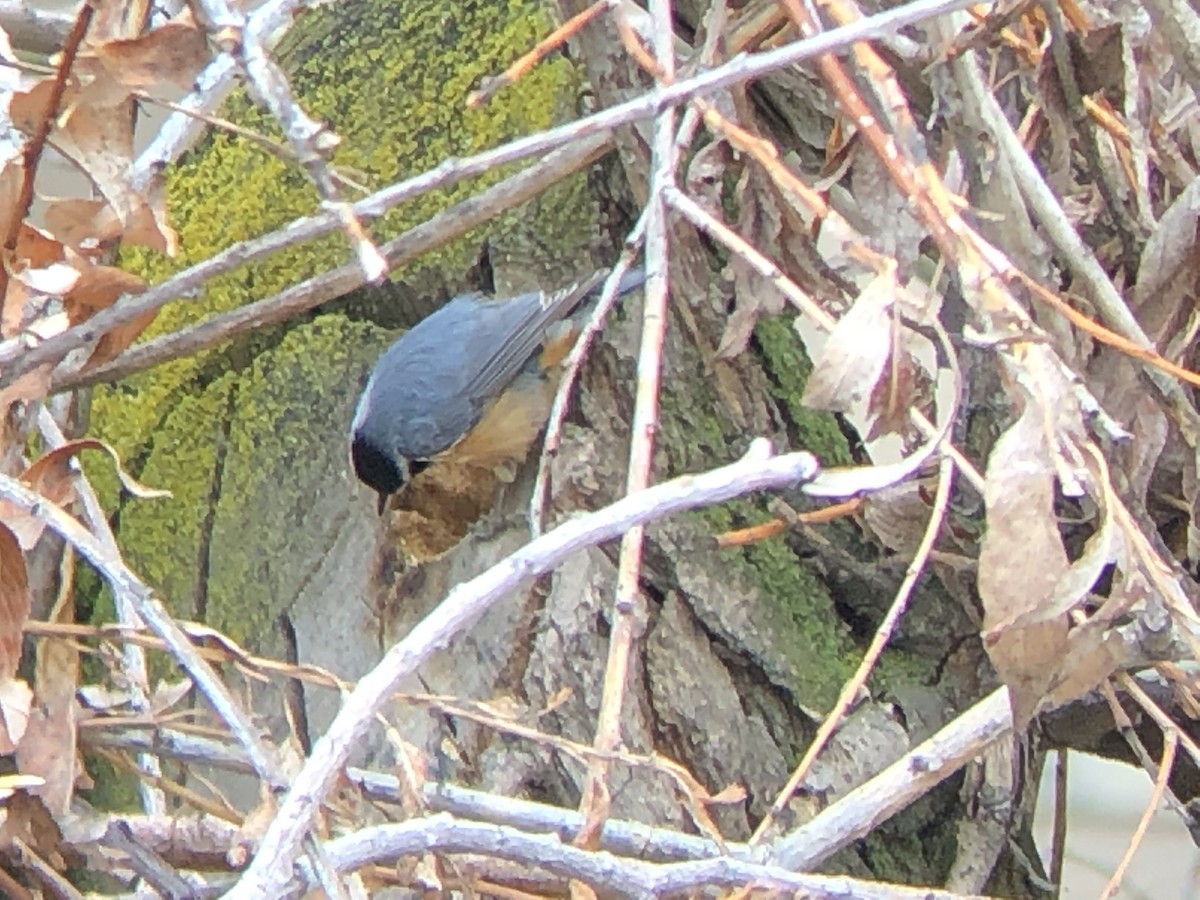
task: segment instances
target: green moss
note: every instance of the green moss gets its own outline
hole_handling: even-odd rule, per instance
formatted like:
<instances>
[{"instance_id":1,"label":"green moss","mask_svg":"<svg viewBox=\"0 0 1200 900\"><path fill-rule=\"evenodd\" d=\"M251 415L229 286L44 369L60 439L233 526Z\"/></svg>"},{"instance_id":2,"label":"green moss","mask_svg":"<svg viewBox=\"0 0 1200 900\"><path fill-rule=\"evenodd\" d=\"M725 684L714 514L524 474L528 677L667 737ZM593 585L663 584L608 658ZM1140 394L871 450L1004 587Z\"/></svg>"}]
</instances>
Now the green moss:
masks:
<instances>
[{"instance_id":1,"label":"green moss","mask_svg":"<svg viewBox=\"0 0 1200 900\"><path fill-rule=\"evenodd\" d=\"M204 584L203 547L208 510L220 476L220 468L227 445L227 423L237 387L237 377L231 374L219 380L199 395L182 397L161 424L152 449L146 454L141 478L152 485L169 488L174 494L168 499L129 502L123 509L120 522L121 542L136 571L161 594L173 614L194 619L201 610Z\"/></svg>"},{"instance_id":2,"label":"green moss","mask_svg":"<svg viewBox=\"0 0 1200 900\"><path fill-rule=\"evenodd\" d=\"M890 647L880 658L871 676L870 682L874 693L889 692L894 686L907 687L931 683L940 662L939 658L931 654L910 652Z\"/></svg>"},{"instance_id":3,"label":"green moss","mask_svg":"<svg viewBox=\"0 0 1200 900\"><path fill-rule=\"evenodd\" d=\"M288 335L279 346L257 358L247 373L229 429L229 447L211 527L211 556L221 564L208 577L206 621L241 642L253 644L256 637L272 629L275 617L290 605L331 545L347 508L362 501L357 484L350 478L346 434L362 374L393 336L366 323L350 323L339 315L318 317L308 328ZM261 590L247 590L248 585L261 586Z\"/></svg>"},{"instance_id":4,"label":"green moss","mask_svg":"<svg viewBox=\"0 0 1200 900\"><path fill-rule=\"evenodd\" d=\"M799 432L797 445L792 449L803 449L812 452L826 465L850 465L852 461L845 438L832 414L804 408L801 400L812 365L793 329L794 317L787 316L761 318L755 328L754 336L772 380L771 393L775 400L784 406Z\"/></svg>"},{"instance_id":5,"label":"green moss","mask_svg":"<svg viewBox=\"0 0 1200 900\"><path fill-rule=\"evenodd\" d=\"M806 707L825 709L832 705L845 678L853 672L853 642L834 608L833 600L823 583L780 537L719 551L730 568L731 582L757 585L759 601L754 616L758 628L769 637L775 653L782 653L787 661L787 681ZM699 470L727 460L737 438L732 423L724 423L718 418L716 396L709 395L702 379L690 378L686 398L668 389L663 395L661 413L661 446L667 449L671 474ZM705 533L716 534L769 518L764 497L741 499L694 513ZM821 416L809 414L815 424Z\"/></svg>"},{"instance_id":6,"label":"green moss","mask_svg":"<svg viewBox=\"0 0 1200 900\"><path fill-rule=\"evenodd\" d=\"M855 669L850 654L853 643L843 622L837 614L827 589L811 569L798 559L781 537L754 543L745 550L747 560L757 574L759 583L769 602L762 605L762 613L773 628L785 635L794 635L780 647L788 656L799 681L794 689L802 689L805 705L822 710L830 709L842 685Z\"/></svg>"},{"instance_id":7,"label":"green moss","mask_svg":"<svg viewBox=\"0 0 1200 900\"><path fill-rule=\"evenodd\" d=\"M93 787L83 792L85 799L98 808L111 811L141 812L137 778L125 770L116 768L107 760L101 757L85 753L83 758L86 770L93 783Z\"/></svg>"}]
</instances>

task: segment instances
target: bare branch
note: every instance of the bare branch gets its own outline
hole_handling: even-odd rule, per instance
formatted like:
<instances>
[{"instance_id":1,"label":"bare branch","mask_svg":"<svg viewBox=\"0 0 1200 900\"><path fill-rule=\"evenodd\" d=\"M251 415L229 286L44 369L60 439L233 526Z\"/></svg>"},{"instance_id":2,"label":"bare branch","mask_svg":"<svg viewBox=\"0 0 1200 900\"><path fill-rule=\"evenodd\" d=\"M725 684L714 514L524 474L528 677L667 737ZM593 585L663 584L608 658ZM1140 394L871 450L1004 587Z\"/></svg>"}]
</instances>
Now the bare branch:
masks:
<instances>
[{"instance_id":1,"label":"bare branch","mask_svg":"<svg viewBox=\"0 0 1200 900\"><path fill-rule=\"evenodd\" d=\"M54 392L115 380L223 342L245 332L285 320L366 284L360 266L346 265L322 273L270 297L212 317L186 329L132 347L115 360L95 368L60 376L51 384ZM384 244L381 249L392 266L402 265L541 193L550 185L590 165L611 147L611 137L601 134L554 152L539 162L468 199L458 203ZM153 291L130 299L130 303L142 304ZM162 296L155 309L174 298ZM202 277L204 281L217 273L210 270Z\"/></svg>"},{"instance_id":2,"label":"bare branch","mask_svg":"<svg viewBox=\"0 0 1200 900\"><path fill-rule=\"evenodd\" d=\"M359 682L299 773L262 842L250 867L229 896L251 898L273 894L288 881L299 843L310 828L314 811L334 782L351 749L401 680L478 618L490 605L525 581L550 570L573 552L622 535L632 526L682 510L716 503L750 492L806 482L818 475L818 465L811 453L796 453L765 459L761 440L744 460L701 475L685 476L631 495L603 509L572 519L533 541L477 577L457 586L439 606L390 649L378 666Z\"/></svg>"},{"instance_id":3,"label":"bare branch","mask_svg":"<svg viewBox=\"0 0 1200 900\"><path fill-rule=\"evenodd\" d=\"M376 826L330 842L327 846L332 862L343 871L409 854L432 851L443 853L476 853L519 862L625 896L652 898L704 887L755 888L796 891L809 898L854 898L863 900L966 900L966 896L933 889L870 882L849 877L799 874L776 867L726 857L694 862L655 864L580 849L564 844L555 835L533 835L501 826L458 821L445 813L401 823ZM241 895L242 883L227 896Z\"/></svg>"},{"instance_id":4,"label":"bare branch","mask_svg":"<svg viewBox=\"0 0 1200 900\"><path fill-rule=\"evenodd\" d=\"M779 840L771 849L771 858L779 865L796 870L809 870L849 844L866 836L880 824L946 779L979 754L985 745L1010 733L1012 726L1012 713L1007 689L1002 688L989 695L869 781L851 791L807 823Z\"/></svg>"}]
</instances>

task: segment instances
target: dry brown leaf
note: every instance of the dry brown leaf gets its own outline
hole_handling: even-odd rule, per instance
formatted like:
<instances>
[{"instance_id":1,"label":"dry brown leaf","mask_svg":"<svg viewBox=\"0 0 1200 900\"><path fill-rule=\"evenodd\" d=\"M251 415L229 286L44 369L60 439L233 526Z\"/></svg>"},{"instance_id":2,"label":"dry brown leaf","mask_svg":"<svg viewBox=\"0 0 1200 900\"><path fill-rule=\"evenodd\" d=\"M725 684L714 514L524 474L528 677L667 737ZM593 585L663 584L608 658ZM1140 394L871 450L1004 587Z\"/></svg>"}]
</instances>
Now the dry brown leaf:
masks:
<instances>
[{"instance_id":1,"label":"dry brown leaf","mask_svg":"<svg viewBox=\"0 0 1200 900\"><path fill-rule=\"evenodd\" d=\"M1108 631L1106 626L1089 622L1070 631L1065 659L1060 667L1060 677L1053 686L1046 698L1046 705L1051 708L1064 705L1083 696L1098 686L1120 667L1122 642L1120 638Z\"/></svg>"},{"instance_id":2,"label":"dry brown leaf","mask_svg":"<svg viewBox=\"0 0 1200 900\"><path fill-rule=\"evenodd\" d=\"M985 646L991 660L1010 691L1017 730L1023 729L1052 683L1067 646L1067 616L1049 617L1043 609L1070 568L1054 514L1055 473L1041 416L1030 402L1019 419L1000 437L990 455L986 472L985 495L987 530L982 541L979 562L978 588L984 609Z\"/></svg>"},{"instance_id":3,"label":"dry brown leaf","mask_svg":"<svg viewBox=\"0 0 1200 900\"><path fill-rule=\"evenodd\" d=\"M43 211L43 222L47 231L63 243L79 252L89 252L92 244L102 244L116 239L122 235L122 226L114 211L105 201L96 199L70 198L49 199Z\"/></svg>"},{"instance_id":4,"label":"dry brown leaf","mask_svg":"<svg viewBox=\"0 0 1200 900\"><path fill-rule=\"evenodd\" d=\"M872 150L867 141L854 141L850 147L851 161L847 191L842 201L853 209L846 211L847 217L858 226L873 248L897 262L901 271L909 272L920 256L922 242L928 233L916 214L912 199L896 185L886 166Z\"/></svg>"},{"instance_id":5,"label":"dry brown leaf","mask_svg":"<svg viewBox=\"0 0 1200 900\"><path fill-rule=\"evenodd\" d=\"M17 751L18 769L24 773L40 776L46 783L32 792L42 798L48 810L57 818L67 813L76 785L76 773L81 770L77 763L76 740L76 691L79 680L79 652L70 640L44 639L38 644L35 680L37 703L32 712L28 729ZM72 556L64 559L64 576L58 599L49 617L51 623L70 624L75 620Z\"/></svg>"},{"instance_id":6,"label":"dry brown leaf","mask_svg":"<svg viewBox=\"0 0 1200 900\"><path fill-rule=\"evenodd\" d=\"M66 864L62 854L63 837L57 824L38 797L22 791L13 795L5 806L7 816L0 828L0 847L10 847L16 839L22 840L58 871L62 872Z\"/></svg>"},{"instance_id":7,"label":"dry brown leaf","mask_svg":"<svg viewBox=\"0 0 1200 900\"><path fill-rule=\"evenodd\" d=\"M853 414L865 414L867 405L891 357L893 320L891 312L897 289L894 270L874 278L864 289L848 312L841 318L814 362L805 390L803 401L809 407Z\"/></svg>"},{"instance_id":8,"label":"dry brown leaf","mask_svg":"<svg viewBox=\"0 0 1200 900\"><path fill-rule=\"evenodd\" d=\"M16 535L7 527L0 523L0 680L9 680L15 676L20 662L24 627L30 613L32 597L30 592L24 555Z\"/></svg>"},{"instance_id":9,"label":"dry brown leaf","mask_svg":"<svg viewBox=\"0 0 1200 900\"><path fill-rule=\"evenodd\" d=\"M78 324L110 306L123 295L142 293L146 287L146 282L140 277L116 267L92 264L72 250L69 257L78 269L79 277L75 283L63 296L64 305L72 324Z\"/></svg>"},{"instance_id":10,"label":"dry brown leaf","mask_svg":"<svg viewBox=\"0 0 1200 900\"><path fill-rule=\"evenodd\" d=\"M898 328L902 347L891 356L886 372L877 382L868 402L866 416L863 425L866 431L865 440L869 442L887 434L904 434L910 426L910 418L913 408L923 408L932 396L933 377L915 355L902 345L911 333L906 329Z\"/></svg>"},{"instance_id":11,"label":"dry brown leaf","mask_svg":"<svg viewBox=\"0 0 1200 900\"><path fill-rule=\"evenodd\" d=\"M27 224L22 224L19 229L14 258L19 264L29 268L42 268L65 259L64 246L51 235Z\"/></svg>"},{"instance_id":12,"label":"dry brown leaf","mask_svg":"<svg viewBox=\"0 0 1200 900\"><path fill-rule=\"evenodd\" d=\"M916 477L865 495L859 515L866 531L890 551L906 556L916 552L932 511L936 479ZM961 550L958 540L961 536L952 528L943 528L939 532L936 547L943 550Z\"/></svg>"},{"instance_id":13,"label":"dry brown leaf","mask_svg":"<svg viewBox=\"0 0 1200 900\"><path fill-rule=\"evenodd\" d=\"M65 498L71 495L70 478L72 470L70 459L84 450L101 450L109 456L124 489L140 499L152 499L172 496L169 491L150 488L140 483L124 470L119 454L112 446L103 441L92 437L68 442L46 453L31 465L21 477L22 481L54 502L65 502Z\"/></svg>"},{"instance_id":14,"label":"dry brown leaf","mask_svg":"<svg viewBox=\"0 0 1200 900\"><path fill-rule=\"evenodd\" d=\"M25 326L26 320L34 312L30 309L32 293L28 285L17 279L9 279L4 295L2 312L0 312L0 337L9 338L20 333Z\"/></svg>"},{"instance_id":15,"label":"dry brown leaf","mask_svg":"<svg viewBox=\"0 0 1200 900\"><path fill-rule=\"evenodd\" d=\"M5 294L0 332L5 337L10 337L29 327L44 312L46 295L58 296L72 285L77 275L72 275L72 266L64 264L64 248L57 240L23 223L18 230L18 240L9 264L10 277ZM30 302L39 296L44 300L40 303Z\"/></svg>"},{"instance_id":16,"label":"dry brown leaf","mask_svg":"<svg viewBox=\"0 0 1200 900\"><path fill-rule=\"evenodd\" d=\"M28 487L56 505L63 506L73 501L76 496L73 479L76 470L72 463L76 450L67 444L45 454L29 466L20 478Z\"/></svg>"},{"instance_id":17,"label":"dry brown leaf","mask_svg":"<svg viewBox=\"0 0 1200 900\"><path fill-rule=\"evenodd\" d=\"M17 203L24 178L24 167L21 158L7 158L0 161L0 234L8 235L12 230L13 220L18 213L19 207Z\"/></svg>"},{"instance_id":18,"label":"dry brown leaf","mask_svg":"<svg viewBox=\"0 0 1200 900\"><path fill-rule=\"evenodd\" d=\"M72 290L79 281L80 273L78 269L66 262L56 262L42 268L13 268L11 280L22 284L29 289L31 293L47 296L60 296ZM9 303L6 297L6 308Z\"/></svg>"},{"instance_id":19,"label":"dry brown leaf","mask_svg":"<svg viewBox=\"0 0 1200 900\"><path fill-rule=\"evenodd\" d=\"M1068 652L1068 623L1065 616L1058 619L1039 622L1024 626L1013 626L996 634L984 642L988 655L1009 690L1013 713L1014 729L1017 733L1023 732L1037 711L1042 701L1059 681L1059 667Z\"/></svg>"},{"instance_id":20,"label":"dry brown leaf","mask_svg":"<svg viewBox=\"0 0 1200 900\"><path fill-rule=\"evenodd\" d=\"M21 376L10 385L0 390L0 417L7 419L9 409L14 403L27 402L45 397L51 384L53 364L45 364ZM0 511L0 521L5 521L3 514Z\"/></svg>"},{"instance_id":21,"label":"dry brown leaf","mask_svg":"<svg viewBox=\"0 0 1200 900\"><path fill-rule=\"evenodd\" d=\"M165 224L166 217L156 190L139 191L131 180L130 165L133 155L133 107L126 88L115 84L97 63L100 72L85 86L72 81L64 95L59 117L49 139L51 145L75 164L92 182L121 224L123 236L165 253L173 253L178 239ZM14 93L10 106L14 125L25 133L32 133L42 119L53 87L50 79L45 79L27 90Z\"/></svg>"},{"instance_id":22,"label":"dry brown leaf","mask_svg":"<svg viewBox=\"0 0 1200 900\"><path fill-rule=\"evenodd\" d=\"M1059 578L1050 594L1035 606L1014 611L1009 617L987 624L988 636L1013 626L1024 626L1066 615L1086 598L1109 564L1124 556L1124 543L1119 529L1111 514L1111 504L1120 501L1107 495L1111 490L1102 458L1096 450L1093 457L1098 468L1092 471L1094 483L1099 486L1099 499L1102 504L1098 512L1099 526L1085 543L1083 551Z\"/></svg>"},{"instance_id":23,"label":"dry brown leaf","mask_svg":"<svg viewBox=\"0 0 1200 900\"><path fill-rule=\"evenodd\" d=\"M158 310L153 310L137 317L125 325L110 330L103 335L85 364L84 371L99 366L116 358L129 348L153 321L157 318Z\"/></svg>"},{"instance_id":24,"label":"dry brown leaf","mask_svg":"<svg viewBox=\"0 0 1200 900\"><path fill-rule=\"evenodd\" d=\"M1191 309L1190 295L1193 289L1197 264L1197 230L1200 223L1200 180L1193 180L1180 194L1159 220L1143 250L1133 295L1139 319L1152 340L1159 341L1168 336L1170 328L1184 308Z\"/></svg>"},{"instance_id":25,"label":"dry brown leaf","mask_svg":"<svg viewBox=\"0 0 1200 900\"><path fill-rule=\"evenodd\" d=\"M189 9L185 9L177 18L136 37L106 41L93 48L93 53L113 80L131 90L153 91L164 83L172 84L184 90L191 90L197 75L212 57L205 32L197 27Z\"/></svg>"},{"instance_id":26,"label":"dry brown leaf","mask_svg":"<svg viewBox=\"0 0 1200 900\"><path fill-rule=\"evenodd\" d=\"M94 12L88 35L88 40L95 41L132 37L141 30L141 17L135 13L141 7L137 4L131 4L124 0L92 0Z\"/></svg>"},{"instance_id":27,"label":"dry brown leaf","mask_svg":"<svg viewBox=\"0 0 1200 900\"><path fill-rule=\"evenodd\" d=\"M46 453L27 468L19 478L28 487L56 505L63 506L75 499L72 457L84 450L100 450L108 454L124 489L140 499L151 499L170 496L170 492L150 488L140 483L125 471L114 448L101 440L89 438L72 441ZM21 547L28 550L36 544L47 525L43 519L12 503L0 499L0 523L4 523L15 535Z\"/></svg>"}]
</instances>

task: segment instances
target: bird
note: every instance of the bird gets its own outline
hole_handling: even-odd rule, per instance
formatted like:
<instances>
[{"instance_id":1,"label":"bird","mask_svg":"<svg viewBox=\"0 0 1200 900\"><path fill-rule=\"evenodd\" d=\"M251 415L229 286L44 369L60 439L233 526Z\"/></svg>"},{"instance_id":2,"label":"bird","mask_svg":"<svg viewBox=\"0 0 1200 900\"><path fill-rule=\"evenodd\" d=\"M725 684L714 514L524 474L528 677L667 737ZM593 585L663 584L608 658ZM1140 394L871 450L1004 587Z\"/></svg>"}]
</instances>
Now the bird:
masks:
<instances>
[{"instance_id":1,"label":"bird","mask_svg":"<svg viewBox=\"0 0 1200 900\"><path fill-rule=\"evenodd\" d=\"M458 295L403 334L380 356L362 392L351 424L350 457L357 478L377 493L379 514L387 508L388 499L424 470L444 459L490 468L523 458L548 417L562 364L580 333L568 317L587 301L597 299L609 271L605 269L552 294L539 291L497 300L478 291ZM633 268L621 278L618 295L636 291L645 281L644 269Z\"/></svg>"}]
</instances>

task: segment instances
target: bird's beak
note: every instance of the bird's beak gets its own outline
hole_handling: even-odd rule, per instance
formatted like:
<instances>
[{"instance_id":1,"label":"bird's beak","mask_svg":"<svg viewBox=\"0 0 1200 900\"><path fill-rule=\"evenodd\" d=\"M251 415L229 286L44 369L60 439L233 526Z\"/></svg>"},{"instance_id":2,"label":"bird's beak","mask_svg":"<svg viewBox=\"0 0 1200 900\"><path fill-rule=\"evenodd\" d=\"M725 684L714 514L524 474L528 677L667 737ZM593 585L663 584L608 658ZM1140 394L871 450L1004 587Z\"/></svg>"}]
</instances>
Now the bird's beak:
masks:
<instances>
[{"instance_id":1,"label":"bird's beak","mask_svg":"<svg viewBox=\"0 0 1200 900\"><path fill-rule=\"evenodd\" d=\"M388 502L390 495L379 491L378 496L377 509L378 515L382 516L387 508Z\"/></svg>"}]
</instances>

